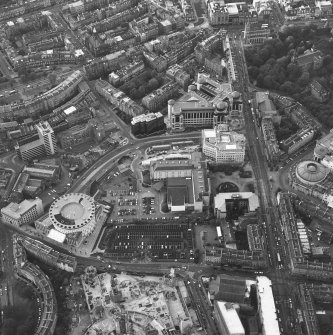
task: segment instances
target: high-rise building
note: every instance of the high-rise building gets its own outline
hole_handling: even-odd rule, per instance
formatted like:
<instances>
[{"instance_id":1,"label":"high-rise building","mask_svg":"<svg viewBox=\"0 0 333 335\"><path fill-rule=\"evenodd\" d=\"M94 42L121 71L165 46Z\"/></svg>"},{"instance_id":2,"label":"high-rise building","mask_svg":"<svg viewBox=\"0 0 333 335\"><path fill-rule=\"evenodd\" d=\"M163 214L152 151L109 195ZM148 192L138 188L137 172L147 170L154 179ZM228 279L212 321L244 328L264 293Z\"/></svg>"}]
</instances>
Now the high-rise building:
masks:
<instances>
[{"instance_id":1,"label":"high-rise building","mask_svg":"<svg viewBox=\"0 0 333 335\"><path fill-rule=\"evenodd\" d=\"M208 129L202 130L202 150L205 155L213 160L217 164L241 164L244 162L245 154L245 147L246 145L245 136L229 130L229 126L226 124L219 124L213 129Z\"/></svg>"},{"instance_id":2,"label":"high-rise building","mask_svg":"<svg viewBox=\"0 0 333 335\"><path fill-rule=\"evenodd\" d=\"M38 198L34 200L25 200L20 203L11 203L5 207L1 209L2 220L6 223L11 224L17 226L21 226L25 224L28 225L32 223L44 213L43 207L42 200Z\"/></svg>"},{"instance_id":3,"label":"high-rise building","mask_svg":"<svg viewBox=\"0 0 333 335\"><path fill-rule=\"evenodd\" d=\"M17 154L20 159L28 161L41 156L46 155L53 155L57 152L56 141L53 129L47 121L42 121L36 125L37 134L29 138L30 139L19 140L15 146L15 149Z\"/></svg>"},{"instance_id":4,"label":"high-rise building","mask_svg":"<svg viewBox=\"0 0 333 335\"><path fill-rule=\"evenodd\" d=\"M39 137L41 141L44 145L45 149L47 155L51 155L55 154L57 150L56 145L56 141L55 137L54 132L50 125L47 121L42 121L36 125L36 127Z\"/></svg>"}]
</instances>

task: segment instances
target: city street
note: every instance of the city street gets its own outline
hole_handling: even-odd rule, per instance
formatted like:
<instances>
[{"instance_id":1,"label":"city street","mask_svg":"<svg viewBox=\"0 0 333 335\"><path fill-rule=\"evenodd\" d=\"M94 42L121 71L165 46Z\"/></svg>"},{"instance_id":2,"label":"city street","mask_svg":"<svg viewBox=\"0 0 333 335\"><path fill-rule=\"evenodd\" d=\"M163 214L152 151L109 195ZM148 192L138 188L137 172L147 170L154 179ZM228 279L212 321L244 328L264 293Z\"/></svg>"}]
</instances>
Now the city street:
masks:
<instances>
[{"instance_id":1,"label":"city street","mask_svg":"<svg viewBox=\"0 0 333 335\"><path fill-rule=\"evenodd\" d=\"M5 227L1 223L0 228L0 252L1 252L0 256L1 260L0 293L0 297L1 311L7 306L13 306L13 286L15 282L15 278L14 274L13 265L14 260L13 257L13 252L12 235L10 231Z\"/></svg>"},{"instance_id":2,"label":"city street","mask_svg":"<svg viewBox=\"0 0 333 335\"><path fill-rule=\"evenodd\" d=\"M266 159L260 143L259 129L252 115L250 101L253 97L249 91L250 82L248 76L244 50L241 39L234 39L231 46L234 52L237 71L239 75L239 79L235 88L242 92L244 104L243 109L246 127L247 140L250 145L248 147L252 166L256 177L259 193L261 213L263 222L262 222L266 235L266 243L267 255L271 270L270 280L272 280L273 288L276 293L276 299L278 299L288 291L288 283L291 281L287 273L279 267L277 256L280 250L280 246L277 242L277 236L282 236L281 231L279 214L277 210L277 204L275 195L271 190ZM284 334L283 329L291 329L291 323L289 310L281 304L279 321L281 334ZM297 329L295 329L295 334L298 334ZM281 261L284 263L285 259Z\"/></svg>"}]
</instances>

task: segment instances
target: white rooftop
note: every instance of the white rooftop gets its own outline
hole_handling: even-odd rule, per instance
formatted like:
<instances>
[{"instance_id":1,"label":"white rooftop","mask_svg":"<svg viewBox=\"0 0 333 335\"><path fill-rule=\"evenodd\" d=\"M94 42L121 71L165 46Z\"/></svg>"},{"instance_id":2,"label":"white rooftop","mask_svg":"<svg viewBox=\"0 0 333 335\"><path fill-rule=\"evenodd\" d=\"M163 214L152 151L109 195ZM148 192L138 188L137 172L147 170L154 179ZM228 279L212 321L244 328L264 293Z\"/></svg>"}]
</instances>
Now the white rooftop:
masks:
<instances>
[{"instance_id":1,"label":"white rooftop","mask_svg":"<svg viewBox=\"0 0 333 335\"><path fill-rule=\"evenodd\" d=\"M259 207L259 200L257 195L251 192L236 192L230 193L232 192L228 193L220 193L216 195L214 199L215 207L217 209L222 212L222 213L226 211L226 200L229 199L237 199L235 198L244 199L248 199L249 203L249 211L251 212L255 210Z\"/></svg>"},{"instance_id":2,"label":"white rooftop","mask_svg":"<svg viewBox=\"0 0 333 335\"><path fill-rule=\"evenodd\" d=\"M64 243L65 239L66 239L66 235L54 229L51 229L48 235L47 236L47 237L56 241L60 243Z\"/></svg>"},{"instance_id":3,"label":"white rooftop","mask_svg":"<svg viewBox=\"0 0 333 335\"><path fill-rule=\"evenodd\" d=\"M245 331L237 312L231 303L221 302L223 301L217 301L217 306L220 312L223 317L225 324L228 330L231 335L235 334L236 335L245 334Z\"/></svg>"},{"instance_id":4,"label":"white rooftop","mask_svg":"<svg viewBox=\"0 0 333 335\"><path fill-rule=\"evenodd\" d=\"M274 298L271 286L272 284L268 278L264 276L259 276L255 279L257 280L257 285L258 293L260 298L261 310L261 315L263 330L264 333L272 335L280 335L280 331L276 313Z\"/></svg>"},{"instance_id":5,"label":"white rooftop","mask_svg":"<svg viewBox=\"0 0 333 335\"><path fill-rule=\"evenodd\" d=\"M64 110L64 112L67 116L68 115L76 111L77 110L75 106L72 106Z\"/></svg>"}]
</instances>

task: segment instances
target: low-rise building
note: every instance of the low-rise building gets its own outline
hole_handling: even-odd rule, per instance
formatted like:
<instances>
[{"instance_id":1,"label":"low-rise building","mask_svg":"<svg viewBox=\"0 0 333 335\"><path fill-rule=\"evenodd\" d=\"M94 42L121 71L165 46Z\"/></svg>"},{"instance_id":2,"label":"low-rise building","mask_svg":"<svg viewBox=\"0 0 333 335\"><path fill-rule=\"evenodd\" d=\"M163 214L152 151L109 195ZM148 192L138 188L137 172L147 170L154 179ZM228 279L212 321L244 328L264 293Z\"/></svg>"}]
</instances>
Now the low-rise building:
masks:
<instances>
[{"instance_id":1,"label":"low-rise building","mask_svg":"<svg viewBox=\"0 0 333 335\"><path fill-rule=\"evenodd\" d=\"M245 158L245 151L246 143L245 136L229 130L228 124L219 124L212 130L207 130L209 129L202 130L202 152L216 164L234 164L238 165L243 163Z\"/></svg>"},{"instance_id":2,"label":"low-rise building","mask_svg":"<svg viewBox=\"0 0 333 335\"><path fill-rule=\"evenodd\" d=\"M323 103L324 102L328 101L330 98L330 93L327 89L323 87L324 86L317 81L318 80L313 80L310 84L311 94L318 100Z\"/></svg>"},{"instance_id":3,"label":"low-rise building","mask_svg":"<svg viewBox=\"0 0 333 335\"><path fill-rule=\"evenodd\" d=\"M321 55L321 52L319 51L306 50L303 55L299 55L296 59L296 64L301 67L303 71L305 70L309 70L309 69L313 64L314 69L318 69L322 64L323 59Z\"/></svg>"},{"instance_id":4,"label":"low-rise building","mask_svg":"<svg viewBox=\"0 0 333 335\"><path fill-rule=\"evenodd\" d=\"M175 96L178 92L178 86L171 82L168 82L160 88L154 91L142 99L142 104L151 111L157 111L157 110L167 106L167 101Z\"/></svg>"},{"instance_id":5,"label":"low-rise building","mask_svg":"<svg viewBox=\"0 0 333 335\"><path fill-rule=\"evenodd\" d=\"M118 107L121 111L130 116L134 117L144 113L144 109L134 101L125 95L125 93L117 89L106 81L101 79L97 79L95 85L96 91L108 101Z\"/></svg>"},{"instance_id":6,"label":"low-rise building","mask_svg":"<svg viewBox=\"0 0 333 335\"><path fill-rule=\"evenodd\" d=\"M276 310L275 301L272 289L272 283L270 279L266 277L262 276L258 276L256 279L257 295L259 315L262 327L262 335L280 335L280 328L277 314Z\"/></svg>"},{"instance_id":7,"label":"low-rise building","mask_svg":"<svg viewBox=\"0 0 333 335\"><path fill-rule=\"evenodd\" d=\"M214 310L215 318L217 322L217 326L221 334L236 335L245 335L245 331L239 316L236 310L234 305L232 303L228 302L219 301L215 300L214 305Z\"/></svg>"},{"instance_id":8,"label":"low-rise building","mask_svg":"<svg viewBox=\"0 0 333 335\"><path fill-rule=\"evenodd\" d=\"M1 209L2 218L5 223L10 224L15 226L30 225L38 218L42 215L44 211L43 206L42 200L38 198L34 200L25 200L20 203L11 203L7 206Z\"/></svg>"},{"instance_id":9,"label":"low-rise building","mask_svg":"<svg viewBox=\"0 0 333 335\"><path fill-rule=\"evenodd\" d=\"M121 84L138 75L144 71L144 64L142 60L139 61L130 63L124 67L116 71L109 74L109 82L113 85L117 85Z\"/></svg>"},{"instance_id":10,"label":"low-rise building","mask_svg":"<svg viewBox=\"0 0 333 335\"><path fill-rule=\"evenodd\" d=\"M58 136L60 141L61 147L64 149L69 149L77 145L88 142L93 140L93 132L92 125L88 123L81 125L77 125L68 129L63 132Z\"/></svg>"},{"instance_id":11,"label":"low-rise building","mask_svg":"<svg viewBox=\"0 0 333 335\"><path fill-rule=\"evenodd\" d=\"M34 239L27 236L21 236L17 238L21 244L27 251L51 266L54 266L62 270L73 273L75 271L77 264L76 258L63 253L59 252L39 241Z\"/></svg>"},{"instance_id":12,"label":"low-rise building","mask_svg":"<svg viewBox=\"0 0 333 335\"><path fill-rule=\"evenodd\" d=\"M236 206L239 212L246 213L254 213L259 207L259 199L257 195L251 192L236 192L234 193L220 193L215 196L214 201L214 208L215 214L217 218L223 218L227 216L228 212L234 210Z\"/></svg>"},{"instance_id":13,"label":"low-rise building","mask_svg":"<svg viewBox=\"0 0 333 335\"><path fill-rule=\"evenodd\" d=\"M263 250L262 239L262 235L258 224L251 224L247 225L247 235L248 243L250 251L261 251Z\"/></svg>"},{"instance_id":14,"label":"low-rise building","mask_svg":"<svg viewBox=\"0 0 333 335\"><path fill-rule=\"evenodd\" d=\"M283 230L285 235L286 244L288 249L289 262L290 266L291 274L297 276L304 276L307 278L316 280L320 279L333 280L333 267L331 263L326 263L312 260L307 257L308 252L304 252L304 244L302 244L302 239L298 229L297 220L291 199L289 193L279 193L279 208Z\"/></svg>"},{"instance_id":15,"label":"low-rise building","mask_svg":"<svg viewBox=\"0 0 333 335\"><path fill-rule=\"evenodd\" d=\"M276 136L276 133L273 121L274 120L270 117L264 117L262 120L261 124L261 128L265 145L266 151L265 149L265 154L267 158L268 161L275 162L278 160L282 153L282 151L280 150Z\"/></svg>"},{"instance_id":16,"label":"low-rise building","mask_svg":"<svg viewBox=\"0 0 333 335\"><path fill-rule=\"evenodd\" d=\"M131 122L131 130L133 134L133 135L140 136L145 136L155 133L153 132L164 130L166 126L164 120L164 116L159 112L155 113L144 114L134 117Z\"/></svg>"},{"instance_id":17,"label":"low-rise building","mask_svg":"<svg viewBox=\"0 0 333 335\"><path fill-rule=\"evenodd\" d=\"M269 28L264 26L264 27L257 24L250 24L249 22L245 23L244 38L245 44L257 47L261 46L267 40L268 40L271 33Z\"/></svg>"},{"instance_id":18,"label":"low-rise building","mask_svg":"<svg viewBox=\"0 0 333 335\"><path fill-rule=\"evenodd\" d=\"M166 180L169 178L189 178L191 177L194 166L192 161L183 159L184 160L175 160L155 161L151 162L150 171L150 175L152 180L157 181L162 180Z\"/></svg>"},{"instance_id":19,"label":"low-rise building","mask_svg":"<svg viewBox=\"0 0 333 335\"><path fill-rule=\"evenodd\" d=\"M19 237L13 236L13 247L15 276L31 283L39 293L41 297L39 306L39 316L37 324L33 333L40 335L48 335L54 333L57 322L57 303L54 290L50 280L46 274L37 266L31 263L27 260L26 253L19 240Z\"/></svg>"},{"instance_id":20,"label":"low-rise building","mask_svg":"<svg viewBox=\"0 0 333 335\"><path fill-rule=\"evenodd\" d=\"M186 92L191 81L190 75L185 71L184 71L183 67L178 64L176 64L172 66L166 71L166 74L169 78L173 80L178 84L179 84Z\"/></svg>"},{"instance_id":21,"label":"low-rise building","mask_svg":"<svg viewBox=\"0 0 333 335\"><path fill-rule=\"evenodd\" d=\"M35 178L50 180L56 180L59 178L61 171L60 165L42 163L38 162L39 163L35 163L31 166L25 166L22 172L28 174L30 177Z\"/></svg>"},{"instance_id":22,"label":"low-rise building","mask_svg":"<svg viewBox=\"0 0 333 335\"><path fill-rule=\"evenodd\" d=\"M315 133L314 129L309 128L305 128L307 129L300 129L297 133L292 135L288 138L287 139L280 142L280 148L284 151L289 154L291 154L295 152L303 146L310 142L314 137Z\"/></svg>"}]
</instances>

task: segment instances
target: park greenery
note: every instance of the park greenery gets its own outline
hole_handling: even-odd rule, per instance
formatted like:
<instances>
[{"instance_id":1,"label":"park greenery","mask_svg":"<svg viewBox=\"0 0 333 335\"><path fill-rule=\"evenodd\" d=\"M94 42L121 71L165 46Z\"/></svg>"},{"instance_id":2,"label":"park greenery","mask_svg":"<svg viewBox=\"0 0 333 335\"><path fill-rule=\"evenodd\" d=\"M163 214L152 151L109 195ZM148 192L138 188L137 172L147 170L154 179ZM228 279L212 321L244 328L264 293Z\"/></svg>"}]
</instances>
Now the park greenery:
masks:
<instances>
[{"instance_id":1,"label":"park greenery","mask_svg":"<svg viewBox=\"0 0 333 335\"><path fill-rule=\"evenodd\" d=\"M163 85L163 77L154 70L147 69L140 75L135 77L129 81L120 86L119 89L124 92L131 98L134 100L140 99L151 92Z\"/></svg>"},{"instance_id":2,"label":"park greenery","mask_svg":"<svg viewBox=\"0 0 333 335\"><path fill-rule=\"evenodd\" d=\"M320 29L310 24L304 27L297 27L290 25L281 27L277 36L266 41L261 48L257 49L254 48L246 49L245 53L250 79L256 86L262 88L277 92L284 95L288 95L299 101L316 117L324 124L329 127L333 127L333 115L331 115L331 111L333 104L333 99L325 103L321 103L309 93L309 83L314 79L321 83L325 88L331 91L333 90L333 44L332 31L327 28ZM322 54L322 63L319 67L311 66L307 70L297 65L296 58L311 50L319 50ZM286 137L282 133L280 137Z\"/></svg>"}]
</instances>

